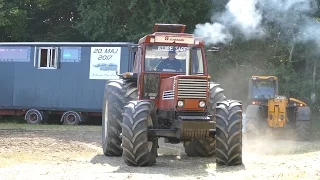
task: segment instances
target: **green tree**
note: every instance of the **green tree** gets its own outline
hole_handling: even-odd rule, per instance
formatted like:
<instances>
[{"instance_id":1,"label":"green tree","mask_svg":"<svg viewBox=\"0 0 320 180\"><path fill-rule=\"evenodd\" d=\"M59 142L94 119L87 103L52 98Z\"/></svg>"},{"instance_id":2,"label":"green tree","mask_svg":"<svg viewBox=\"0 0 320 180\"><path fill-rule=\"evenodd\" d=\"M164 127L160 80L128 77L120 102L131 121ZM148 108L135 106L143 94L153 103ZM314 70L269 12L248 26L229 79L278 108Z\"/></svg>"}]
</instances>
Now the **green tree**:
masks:
<instances>
[{"instance_id":1,"label":"green tree","mask_svg":"<svg viewBox=\"0 0 320 180\"><path fill-rule=\"evenodd\" d=\"M151 33L155 23L183 23L187 25L188 32L193 32L195 25L209 20L210 16L210 11L213 5L209 0L200 1L196 3L191 0L176 0L172 1L166 0L151 0L147 1L139 0L130 1L120 0L116 1L110 0L99 0L94 2L89 0L83 0L79 7L80 15L81 19L78 24L79 31L91 40L96 41L137 41L146 34Z\"/></svg>"},{"instance_id":2,"label":"green tree","mask_svg":"<svg viewBox=\"0 0 320 180\"><path fill-rule=\"evenodd\" d=\"M85 39L74 26L79 17L77 9L77 5L79 4L79 0L15 0L0 0L0 31L2 35L1 41L81 41Z\"/></svg>"}]
</instances>

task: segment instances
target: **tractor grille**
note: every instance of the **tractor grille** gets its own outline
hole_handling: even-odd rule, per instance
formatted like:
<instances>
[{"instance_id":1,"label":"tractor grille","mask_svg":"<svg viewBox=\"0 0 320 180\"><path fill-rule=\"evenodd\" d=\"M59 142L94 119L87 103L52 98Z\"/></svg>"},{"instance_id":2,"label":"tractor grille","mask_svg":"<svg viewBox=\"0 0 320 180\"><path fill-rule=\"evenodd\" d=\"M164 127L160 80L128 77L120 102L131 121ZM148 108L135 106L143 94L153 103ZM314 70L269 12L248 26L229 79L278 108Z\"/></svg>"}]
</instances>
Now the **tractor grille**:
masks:
<instances>
[{"instance_id":1,"label":"tractor grille","mask_svg":"<svg viewBox=\"0 0 320 180\"><path fill-rule=\"evenodd\" d=\"M206 95L208 86L208 83L206 79L178 79L178 98L181 99L206 99Z\"/></svg>"}]
</instances>

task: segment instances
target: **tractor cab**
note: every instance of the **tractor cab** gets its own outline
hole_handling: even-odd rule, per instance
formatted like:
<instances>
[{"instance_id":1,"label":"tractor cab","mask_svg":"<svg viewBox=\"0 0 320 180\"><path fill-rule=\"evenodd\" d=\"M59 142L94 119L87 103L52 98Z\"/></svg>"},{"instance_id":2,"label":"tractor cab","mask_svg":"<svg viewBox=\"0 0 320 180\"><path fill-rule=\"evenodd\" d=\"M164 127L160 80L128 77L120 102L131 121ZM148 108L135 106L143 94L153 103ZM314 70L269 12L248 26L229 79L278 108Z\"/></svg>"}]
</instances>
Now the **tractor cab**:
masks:
<instances>
[{"instance_id":1,"label":"tractor cab","mask_svg":"<svg viewBox=\"0 0 320 180\"><path fill-rule=\"evenodd\" d=\"M188 74L186 75L195 74L207 74L206 63L204 52L204 45L203 40L197 38L192 34L184 33L185 25L177 24L155 24L153 34L149 34L140 39L138 45L133 48L136 52L136 54L133 73L158 73L165 74L166 77L175 75L180 74Z\"/></svg>"},{"instance_id":2,"label":"tractor cab","mask_svg":"<svg viewBox=\"0 0 320 180\"><path fill-rule=\"evenodd\" d=\"M149 34L140 39L137 45L132 48L136 53L132 75L137 78L139 93L139 99L153 100L160 109L176 109L177 108L186 110L205 111L206 105L207 93L209 89L208 83L210 78L207 69L207 63L204 48L204 41L191 34L184 33L185 25L177 24L155 24L154 30L152 34Z\"/></svg>"},{"instance_id":3,"label":"tractor cab","mask_svg":"<svg viewBox=\"0 0 320 180\"><path fill-rule=\"evenodd\" d=\"M249 104L257 104L266 105L268 104L268 100L271 99L276 98L278 94L278 78L274 76L252 76L249 81L249 91L248 96Z\"/></svg>"}]
</instances>

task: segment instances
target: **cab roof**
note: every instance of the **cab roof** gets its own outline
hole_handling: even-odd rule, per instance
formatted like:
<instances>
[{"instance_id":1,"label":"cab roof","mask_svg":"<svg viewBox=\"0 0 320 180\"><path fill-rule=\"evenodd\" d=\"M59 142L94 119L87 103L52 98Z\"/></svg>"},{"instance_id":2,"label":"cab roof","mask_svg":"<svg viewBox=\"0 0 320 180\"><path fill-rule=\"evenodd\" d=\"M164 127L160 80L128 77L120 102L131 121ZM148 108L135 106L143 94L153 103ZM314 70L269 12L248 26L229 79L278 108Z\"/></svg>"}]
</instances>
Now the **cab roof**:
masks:
<instances>
[{"instance_id":1,"label":"cab roof","mask_svg":"<svg viewBox=\"0 0 320 180\"><path fill-rule=\"evenodd\" d=\"M275 79L273 80L278 81L278 77L274 76L252 76L251 79L252 79L256 80L254 79L264 80Z\"/></svg>"},{"instance_id":2,"label":"cab roof","mask_svg":"<svg viewBox=\"0 0 320 180\"><path fill-rule=\"evenodd\" d=\"M152 34L148 34L143 37L139 40L139 44L144 43L150 43L148 42L155 43L167 43L188 44L203 44L203 40L199 37L195 37L193 34L185 33L186 25L182 24L166 24L156 23L154 27L153 32ZM198 41L197 42L197 43L194 42Z\"/></svg>"}]
</instances>

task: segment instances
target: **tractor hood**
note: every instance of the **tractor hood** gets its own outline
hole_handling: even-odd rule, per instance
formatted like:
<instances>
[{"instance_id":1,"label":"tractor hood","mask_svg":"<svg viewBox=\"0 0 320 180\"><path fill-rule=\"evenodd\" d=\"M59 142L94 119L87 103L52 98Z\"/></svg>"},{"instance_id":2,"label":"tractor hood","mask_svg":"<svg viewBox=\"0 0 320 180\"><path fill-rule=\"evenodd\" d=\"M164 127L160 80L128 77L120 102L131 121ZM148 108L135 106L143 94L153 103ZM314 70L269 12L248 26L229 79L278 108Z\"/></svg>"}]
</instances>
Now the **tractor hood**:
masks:
<instances>
[{"instance_id":1,"label":"tractor hood","mask_svg":"<svg viewBox=\"0 0 320 180\"><path fill-rule=\"evenodd\" d=\"M167 78L161 79L160 87L159 100L159 107L162 109L174 109L180 111L206 111L206 100L208 95L209 87L209 76L193 75L177 75Z\"/></svg>"}]
</instances>

